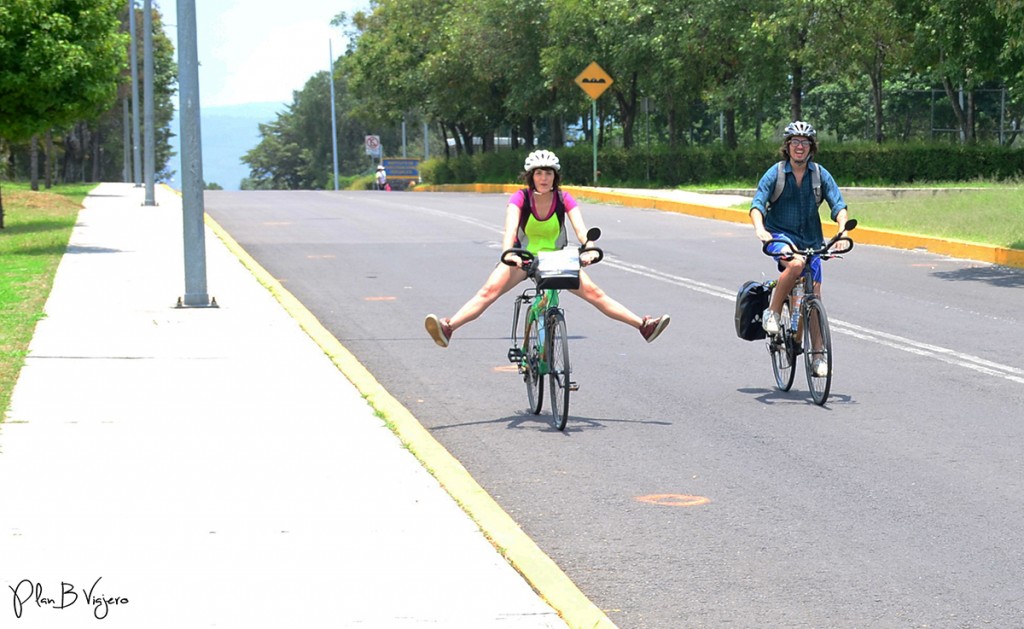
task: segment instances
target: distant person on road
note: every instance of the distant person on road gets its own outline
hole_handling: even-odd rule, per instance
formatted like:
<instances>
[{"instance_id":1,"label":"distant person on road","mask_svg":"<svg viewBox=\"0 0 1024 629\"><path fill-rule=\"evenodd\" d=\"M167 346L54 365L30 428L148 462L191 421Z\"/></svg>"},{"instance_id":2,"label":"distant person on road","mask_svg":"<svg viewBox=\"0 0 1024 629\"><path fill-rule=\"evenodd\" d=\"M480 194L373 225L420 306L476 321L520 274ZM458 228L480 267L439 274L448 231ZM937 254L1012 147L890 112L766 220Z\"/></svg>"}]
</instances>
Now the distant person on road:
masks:
<instances>
[{"instance_id":1,"label":"distant person on road","mask_svg":"<svg viewBox=\"0 0 1024 629\"><path fill-rule=\"evenodd\" d=\"M522 180L527 187L512 194L506 207L505 225L501 251L520 247L533 253L562 249L567 243L566 218L581 244L587 245L587 229L576 201L570 194L559 189L560 165L558 157L552 151L538 150L530 153L525 160ZM455 330L478 317L499 297L527 278L521 257L509 255L516 265L510 266L499 262L479 291L450 318L439 318L432 313L425 318L425 328L438 346L447 347ZM636 328L647 342L655 340L671 321L668 315L642 318L609 296L580 269L580 288L569 291L593 305L606 316ZM590 261L581 255L581 265L586 266Z\"/></svg>"},{"instance_id":2,"label":"distant person on road","mask_svg":"<svg viewBox=\"0 0 1024 629\"><path fill-rule=\"evenodd\" d=\"M375 177L375 189L380 190L387 190L387 176L385 168L382 164L377 166Z\"/></svg>"},{"instance_id":3,"label":"distant person on road","mask_svg":"<svg viewBox=\"0 0 1024 629\"><path fill-rule=\"evenodd\" d=\"M816 131L808 122L796 121L788 124L783 133L784 140L780 150L782 160L768 169L761 178L749 213L757 236L762 243L777 239L789 241L797 248L819 247L825 243L818 209L822 201L826 201L831 209L831 217L838 225L838 232L844 231L847 219L847 206L838 187L831 174L813 160L817 150ZM762 315L762 326L769 335L780 334L780 316L784 302L804 270L806 259L800 255L787 260L776 255L780 276L769 305ZM813 259L812 266L815 293L820 296L822 276L820 259ZM819 359L813 367L816 376L824 377L828 366ZM782 254L786 246L776 243L768 250L775 254Z\"/></svg>"}]
</instances>

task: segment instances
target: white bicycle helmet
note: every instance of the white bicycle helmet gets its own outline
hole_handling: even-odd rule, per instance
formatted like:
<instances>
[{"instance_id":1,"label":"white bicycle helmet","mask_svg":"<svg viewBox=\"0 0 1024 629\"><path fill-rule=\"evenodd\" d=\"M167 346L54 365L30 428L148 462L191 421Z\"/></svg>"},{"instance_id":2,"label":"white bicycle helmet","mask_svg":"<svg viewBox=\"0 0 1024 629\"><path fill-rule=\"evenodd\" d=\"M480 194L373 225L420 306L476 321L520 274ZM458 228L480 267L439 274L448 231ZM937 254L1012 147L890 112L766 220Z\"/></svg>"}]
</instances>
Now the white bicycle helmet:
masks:
<instances>
[{"instance_id":1,"label":"white bicycle helmet","mask_svg":"<svg viewBox=\"0 0 1024 629\"><path fill-rule=\"evenodd\" d=\"M786 126L783 134L785 139L797 136L807 137L812 139L816 139L816 132L812 125L803 121L794 121Z\"/></svg>"},{"instance_id":2,"label":"white bicycle helmet","mask_svg":"<svg viewBox=\"0 0 1024 629\"><path fill-rule=\"evenodd\" d=\"M527 173L538 168L550 168L556 171L560 171L560 167L559 158L553 152L546 150L537 150L530 153L526 158L524 164L524 169Z\"/></svg>"}]
</instances>

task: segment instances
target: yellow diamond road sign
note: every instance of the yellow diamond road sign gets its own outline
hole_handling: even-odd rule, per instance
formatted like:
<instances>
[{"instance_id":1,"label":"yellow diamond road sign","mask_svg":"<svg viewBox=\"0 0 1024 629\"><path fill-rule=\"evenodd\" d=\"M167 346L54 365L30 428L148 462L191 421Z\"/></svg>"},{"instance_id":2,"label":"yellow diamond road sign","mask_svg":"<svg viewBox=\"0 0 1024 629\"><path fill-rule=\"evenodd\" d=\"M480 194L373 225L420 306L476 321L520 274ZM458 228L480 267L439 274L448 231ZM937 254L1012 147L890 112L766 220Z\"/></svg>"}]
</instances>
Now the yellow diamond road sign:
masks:
<instances>
[{"instance_id":1,"label":"yellow diamond road sign","mask_svg":"<svg viewBox=\"0 0 1024 629\"><path fill-rule=\"evenodd\" d=\"M613 79L595 62L592 62L581 74L576 77L575 81L591 98L595 100L613 83Z\"/></svg>"}]
</instances>

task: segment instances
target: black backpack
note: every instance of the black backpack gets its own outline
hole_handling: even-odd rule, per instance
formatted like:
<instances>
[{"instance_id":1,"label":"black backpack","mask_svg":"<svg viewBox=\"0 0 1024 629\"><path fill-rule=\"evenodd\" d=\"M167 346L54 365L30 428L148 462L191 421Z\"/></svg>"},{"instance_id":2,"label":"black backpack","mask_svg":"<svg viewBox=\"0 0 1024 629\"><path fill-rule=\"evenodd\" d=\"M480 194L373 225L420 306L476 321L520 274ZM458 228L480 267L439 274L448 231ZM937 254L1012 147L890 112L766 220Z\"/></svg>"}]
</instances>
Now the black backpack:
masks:
<instances>
[{"instance_id":1,"label":"black backpack","mask_svg":"<svg viewBox=\"0 0 1024 629\"><path fill-rule=\"evenodd\" d=\"M771 289L762 282L752 281L747 281L740 288L736 298L735 317L735 323L736 333L739 338L749 341L764 339L766 334L762 326L762 313L769 305L771 293Z\"/></svg>"}]
</instances>

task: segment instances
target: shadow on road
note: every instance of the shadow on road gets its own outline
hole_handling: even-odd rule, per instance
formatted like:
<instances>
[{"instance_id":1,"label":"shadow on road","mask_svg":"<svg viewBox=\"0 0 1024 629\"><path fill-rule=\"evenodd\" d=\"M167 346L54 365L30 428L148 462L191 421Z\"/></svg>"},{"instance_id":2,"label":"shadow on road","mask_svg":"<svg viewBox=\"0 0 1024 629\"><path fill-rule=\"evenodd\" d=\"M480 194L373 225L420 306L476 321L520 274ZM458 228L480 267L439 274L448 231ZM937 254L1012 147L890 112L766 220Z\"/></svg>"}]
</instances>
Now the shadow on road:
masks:
<instances>
[{"instance_id":1,"label":"shadow on road","mask_svg":"<svg viewBox=\"0 0 1024 629\"><path fill-rule=\"evenodd\" d=\"M1011 267L994 265L990 266L983 266L971 267L947 271L939 271L932 273L935 277L950 281L965 281L984 282L996 287L1011 288L1019 288L1024 287L1024 270Z\"/></svg>"},{"instance_id":2,"label":"shadow on road","mask_svg":"<svg viewBox=\"0 0 1024 629\"><path fill-rule=\"evenodd\" d=\"M808 391L792 389L788 392L784 392L777 389L755 388L741 388L736 391L744 394L754 396L755 400L766 405L814 405L814 401ZM836 405L852 403L852 396L839 394L831 392L823 408L827 409Z\"/></svg>"},{"instance_id":3,"label":"shadow on road","mask_svg":"<svg viewBox=\"0 0 1024 629\"><path fill-rule=\"evenodd\" d=\"M513 415L498 418L488 419L432 427L428 430L435 431L472 426L487 425L492 424L496 425L505 424L508 429L531 429L546 432L562 432L566 434L582 432L595 429L605 429L610 424L620 423L631 424L642 424L662 426L670 426L674 422L659 420L627 419L617 418L587 418L570 415L564 432L557 430L552 423L551 415L547 412L536 415L525 411L523 414Z\"/></svg>"}]
</instances>

